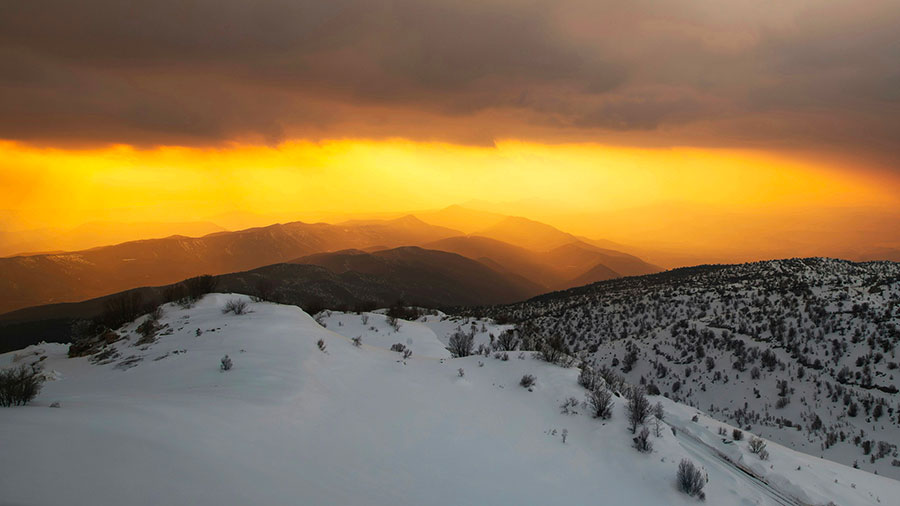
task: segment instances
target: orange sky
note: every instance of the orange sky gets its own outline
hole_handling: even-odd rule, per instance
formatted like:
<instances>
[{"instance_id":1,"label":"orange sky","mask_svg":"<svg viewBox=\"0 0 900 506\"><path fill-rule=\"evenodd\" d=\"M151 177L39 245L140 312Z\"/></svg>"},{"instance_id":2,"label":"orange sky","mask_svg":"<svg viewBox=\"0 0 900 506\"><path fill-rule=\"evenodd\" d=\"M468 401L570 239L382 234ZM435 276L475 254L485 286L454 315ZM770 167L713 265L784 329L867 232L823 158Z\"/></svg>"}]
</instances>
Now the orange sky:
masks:
<instances>
[{"instance_id":1,"label":"orange sky","mask_svg":"<svg viewBox=\"0 0 900 506\"><path fill-rule=\"evenodd\" d=\"M859 220L882 223L900 208L897 180L865 171L849 171L793 159L747 151L680 148L653 149L612 147L593 144L543 144L504 140L488 147L406 141L339 140L318 142L294 141L274 146L234 145L222 148L161 147L143 150L124 145L86 150L40 148L9 141L0 143L0 197L7 213L7 230L50 227L66 228L93 221L183 222L211 220L232 229L246 223L229 221L228 212L260 214L261 223L293 219L334 221L349 216L433 209L470 201L497 202L493 210L541 219L571 232L636 245L737 257L742 248L752 255L784 240L777 233L798 227L798 209L805 220L831 219L843 209L862 210L862 218L834 224L827 237L808 237L796 254L816 253L817 243L825 255L844 239L860 241ZM893 244L896 234L865 238L872 245ZM729 236L738 229L752 235L743 239Z\"/></svg>"}]
</instances>

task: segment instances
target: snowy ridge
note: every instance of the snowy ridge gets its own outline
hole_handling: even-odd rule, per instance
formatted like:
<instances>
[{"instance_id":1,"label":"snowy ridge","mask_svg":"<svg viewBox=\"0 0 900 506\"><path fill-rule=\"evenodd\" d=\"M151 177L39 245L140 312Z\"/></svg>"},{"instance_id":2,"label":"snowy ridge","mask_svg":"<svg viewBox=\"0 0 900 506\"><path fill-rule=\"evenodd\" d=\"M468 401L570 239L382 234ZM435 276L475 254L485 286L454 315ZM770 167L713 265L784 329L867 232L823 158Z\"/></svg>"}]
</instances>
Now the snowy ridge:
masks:
<instances>
[{"instance_id":1,"label":"snowy ridge","mask_svg":"<svg viewBox=\"0 0 900 506\"><path fill-rule=\"evenodd\" d=\"M633 384L643 383L673 399L702 409L712 416L806 453L900 479L900 357L900 264L892 262L859 263L823 258L770 261L728 266L701 266L652 275L611 281L542 296L523 303L493 308L481 313L515 319L526 334L563 336L571 348L597 367L610 367Z\"/></svg>"},{"instance_id":2,"label":"snowy ridge","mask_svg":"<svg viewBox=\"0 0 900 506\"><path fill-rule=\"evenodd\" d=\"M504 328L489 321L460 320L438 314L413 322L398 320L396 329L383 314L318 314L325 327L296 307L254 302L240 295L213 293L189 309L166 305L155 340L139 345L136 330L145 316L117 331L123 337L93 357L67 358L67 346L49 343L0 356L0 367L40 360L52 378L35 401L24 407L0 410L0 487L3 504L187 504L208 505L237 504L553 504L563 500L575 504L698 504L675 488L675 471L681 458L693 459L710 479L704 489L709 504L780 504L784 495L795 504L886 504L900 495L900 482L813 457L769 443L770 460L761 461L747 449L747 439L726 446L716 431L721 424L690 407L659 397L678 436L664 429L648 455L633 449L621 398L616 397L611 420L592 419L580 405L576 414L561 414L560 404L571 396L582 400L586 391L577 384L578 370L544 363L523 352L510 352L509 360L482 356L448 359L441 341L458 326L478 329L481 340ZM727 453L771 484L768 489L684 437L685 433ZM250 312L242 315L221 313L231 299L247 300ZM409 343L414 354L406 359L388 348L395 342ZM531 391L518 386L524 373L538 378ZM221 372L218 362L227 353L233 360L233 369ZM46 407L59 401L59 410Z\"/></svg>"}]
</instances>

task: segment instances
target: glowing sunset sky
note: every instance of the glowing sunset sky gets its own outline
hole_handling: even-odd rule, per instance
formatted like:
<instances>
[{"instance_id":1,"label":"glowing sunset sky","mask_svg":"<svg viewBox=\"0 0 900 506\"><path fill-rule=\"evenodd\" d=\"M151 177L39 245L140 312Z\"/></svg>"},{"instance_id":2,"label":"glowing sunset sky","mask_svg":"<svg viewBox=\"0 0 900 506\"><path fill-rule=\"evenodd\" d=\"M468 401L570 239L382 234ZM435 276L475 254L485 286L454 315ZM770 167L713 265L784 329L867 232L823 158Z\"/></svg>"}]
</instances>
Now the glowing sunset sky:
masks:
<instances>
[{"instance_id":1,"label":"glowing sunset sky","mask_svg":"<svg viewBox=\"0 0 900 506\"><path fill-rule=\"evenodd\" d=\"M90 221L181 222L219 219L218 225L236 227L222 216L238 211L279 219L322 219L431 209L472 201L494 202L492 210L538 218L574 233L636 245L695 253L691 261L817 254L875 257L900 253L900 3L893 1L792 1L636 0L627 2L567 0L311 1L300 0L119 2L49 0L6 5L0 18L0 228L0 244L26 229L71 228Z\"/></svg>"}]
</instances>

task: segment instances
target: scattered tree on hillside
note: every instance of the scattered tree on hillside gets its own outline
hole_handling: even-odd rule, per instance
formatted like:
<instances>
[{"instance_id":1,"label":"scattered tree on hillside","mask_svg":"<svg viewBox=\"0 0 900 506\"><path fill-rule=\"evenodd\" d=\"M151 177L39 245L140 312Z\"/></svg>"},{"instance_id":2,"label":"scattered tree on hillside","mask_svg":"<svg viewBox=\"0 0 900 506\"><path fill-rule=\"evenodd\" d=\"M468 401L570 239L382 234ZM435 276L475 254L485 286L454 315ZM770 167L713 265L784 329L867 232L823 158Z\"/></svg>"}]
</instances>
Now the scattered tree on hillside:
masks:
<instances>
[{"instance_id":1,"label":"scattered tree on hillside","mask_svg":"<svg viewBox=\"0 0 900 506\"><path fill-rule=\"evenodd\" d=\"M631 432L636 433L638 427L645 424L650 413L650 404L646 396L642 387L637 387L632 389L626 406Z\"/></svg>"}]
</instances>

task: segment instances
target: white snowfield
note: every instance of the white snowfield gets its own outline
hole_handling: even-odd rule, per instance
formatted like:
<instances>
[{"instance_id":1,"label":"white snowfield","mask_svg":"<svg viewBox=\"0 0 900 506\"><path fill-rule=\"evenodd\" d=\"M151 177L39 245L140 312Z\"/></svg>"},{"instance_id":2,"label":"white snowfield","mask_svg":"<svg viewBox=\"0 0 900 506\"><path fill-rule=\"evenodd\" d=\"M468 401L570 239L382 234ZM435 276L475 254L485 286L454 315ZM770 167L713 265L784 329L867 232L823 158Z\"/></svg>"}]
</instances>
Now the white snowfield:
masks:
<instances>
[{"instance_id":1,"label":"white snowfield","mask_svg":"<svg viewBox=\"0 0 900 506\"><path fill-rule=\"evenodd\" d=\"M52 378L31 405L0 409L0 505L479 505L618 504L661 505L699 504L676 489L675 474L680 459L691 458L709 478L704 490L707 504L898 504L900 482L768 444L769 461L761 461L747 449L747 439L726 446L716 432L720 424L690 408L661 399L678 436L666 426L647 455L632 449L623 400L616 397L612 420L592 419L581 406L578 414L561 414L560 405L569 396L584 399L585 390L577 384L578 369L563 369L511 351L508 362L482 355L450 360L440 340L447 334L426 323L403 322L396 332L382 315L328 314L324 328L297 307L250 302L251 314L222 314L226 301L242 295L212 294L189 310L168 304L161 322L169 326L152 345L135 346L137 321L119 330L128 337L114 344L120 355L108 365L94 365L86 358L67 359L66 345L44 344L0 356L0 368L42 358L45 370ZM404 361L389 345L409 340L414 354ZM523 374L533 374L538 380L532 392L518 385ZM716 451L760 476L767 484L737 469ZM220 360L226 353L233 359L233 370L221 372ZM350 338L361 336L362 346L355 346Z\"/></svg>"}]
</instances>

